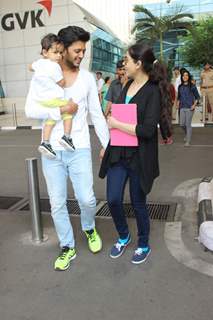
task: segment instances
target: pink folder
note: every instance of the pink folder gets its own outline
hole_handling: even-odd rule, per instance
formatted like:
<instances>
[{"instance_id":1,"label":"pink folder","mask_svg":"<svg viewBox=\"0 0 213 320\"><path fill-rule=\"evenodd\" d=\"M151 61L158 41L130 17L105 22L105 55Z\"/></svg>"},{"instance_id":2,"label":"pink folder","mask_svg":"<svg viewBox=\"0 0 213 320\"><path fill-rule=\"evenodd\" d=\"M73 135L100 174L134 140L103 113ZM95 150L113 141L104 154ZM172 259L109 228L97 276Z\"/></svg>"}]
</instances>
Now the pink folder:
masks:
<instances>
[{"instance_id":1,"label":"pink folder","mask_svg":"<svg viewBox=\"0 0 213 320\"><path fill-rule=\"evenodd\" d=\"M118 120L125 123L132 124L137 124L137 105L135 104L112 104L112 116ZM138 146L138 141L137 136L126 133L118 129L114 128L110 130L110 139L111 137L110 144L112 146Z\"/></svg>"}]
</instances>

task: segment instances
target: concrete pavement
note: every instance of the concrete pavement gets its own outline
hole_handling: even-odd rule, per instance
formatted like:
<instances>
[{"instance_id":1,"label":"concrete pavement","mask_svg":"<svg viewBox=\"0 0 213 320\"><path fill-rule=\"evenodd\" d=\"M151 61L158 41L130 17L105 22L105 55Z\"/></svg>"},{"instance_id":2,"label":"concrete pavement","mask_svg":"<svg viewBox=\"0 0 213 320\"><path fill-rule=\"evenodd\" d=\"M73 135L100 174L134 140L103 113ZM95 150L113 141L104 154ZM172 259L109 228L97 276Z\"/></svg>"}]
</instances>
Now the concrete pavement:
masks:
<instances>
[{"instance_id":1,"label":"concrete pavement","mask_svg":"<svg viewBox=\"0 0 213 320\"><path fill-rule=\"evenodd\" d=\"M213 279L211 275L211 264L213 267L213 257L211 253L203 251L195 239L197 232L196 228L197 192L198 184L201 178L212 173L212 159L213 153L212 128L193 129L193 146L184 149L181 132L178 127L175 131L175 144L168 146L160 146L160 154L161 174L148 198L153 201L173 201L178 203L175 222L167 223L153 220L151 224L151 240L152 254L147 262L139 266L132 265L130 261L135 245L135 240L128 248L123 256L116 260L112 260L108 256L109 250L116 235L110 218L97 218L97 226L102 236L104 245L101 253L94 255L88 251L85 238L80 229L80 217L71 217L76 237L77 257L73 262L71 268L65 272L55 272L52 267L53 262L58 252L58 245L50 215L43 214L45 232L48 236L48 241L39 246L34 245L30 240L30 214L26 212L20 212L5 210L0 210L0 262L0 298L1 320L13 320L36 320L101 319L112 320L116 319L153 320L161 318L167 320L209 319L213 311L212 301ZM11 132L0 132L0 195L27 196L27 189L24 159L28 157L38 156L36 149L39 142L39 132L18 130ZM97 154L98 148L97 140L91 129L94 163L94 181L97 198L105 200L105 182L97 178L99 163ZM46 196L45 184L40 173L40 187L42 196ZM130 228L133 235L136 234L134 219L129 219ZM72 197L72 188L70 187L68 196Z\"/></svg>"}]
</instances>

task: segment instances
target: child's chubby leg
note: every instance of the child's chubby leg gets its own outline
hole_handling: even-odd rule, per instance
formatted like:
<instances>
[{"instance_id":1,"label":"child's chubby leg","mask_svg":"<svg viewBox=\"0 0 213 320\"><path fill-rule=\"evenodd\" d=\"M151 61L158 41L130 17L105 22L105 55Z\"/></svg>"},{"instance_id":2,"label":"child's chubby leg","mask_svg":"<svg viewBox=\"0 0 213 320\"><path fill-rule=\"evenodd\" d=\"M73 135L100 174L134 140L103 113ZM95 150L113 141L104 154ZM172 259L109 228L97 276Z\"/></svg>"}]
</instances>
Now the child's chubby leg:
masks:
<instances>
[{"instance_id":1,"label":"child's chubby leg","mask_svg":"<svg viewBox=\"0 0 213 320\"><path fill-rule=\"evenodd\" d=\"M38 148L38 151L43 155L51 159L55 159L56 158L56 154L52 148L51 144L49 142L52 130L55 125L55 121L50 119L47 119L45 123L43 129L43 134L42 132L43 138L43 140L41 144Z\"/></svg>"},{"instance_id":2,"label":"child's chubby leg","mask_svg":"<svg viewBox=\"0 0 213 320\"><path fill-rule=\"evenodd\" d=\"M63 118L64 134L68 137L70 137L72 128L72 117L67 117L69 116L68 114L66 119L66 114L64 118L63 116Z\"/></svg>"},{"instance_id":3,"label":"child's chubby leg","mask_svg":"<svg viewBox=\"0 0 213 320\"><path fill-rule=\"evenodd\" d=\"M69 113L65 113L67 112L63 113L62 114L62 118L64 125L64 133L63 137L59 140L59 142L66 150L73 151L75 150L75 146L73 145L72 138L70 137L72 126L72 115ZM42 102L43 105L50 108L59 107L61 108L67 106L73 106L73 103L76 107L77 105L70 99L71 100L62 99L54 98L56 99L47 100ZM49 127L45 128L45 139L47 136L47 140L50 137L52 129L50 125Z\"/></svg>"},{"instance_id":4,"label":"child's chubby leg","mask_svg":"<svg viewBox=\"0 0 213 320\"><path fill-rule=\"evenodd\" d=\"M52 131L55 125L55 121L50 119L48 120L46 120L43 128L43 132L42 134L44 143L45 142L49 142Z\"/></svg>"},{"instance_id":5,"label":"child's chubby leg","mask_svg":"<svg viewBox=\"0 0 213 320\"><path fill-rule=\"evenodd\" d=\"M64 133L63 137L59 141L62 146L63 144L63 146L66 150L73 151L75 150L75 146L74 145L71 137L72 121L72 116L70 114L66 114L66 113L62 115L63 122L64 128Z\"/></svg>"}]
</instances>

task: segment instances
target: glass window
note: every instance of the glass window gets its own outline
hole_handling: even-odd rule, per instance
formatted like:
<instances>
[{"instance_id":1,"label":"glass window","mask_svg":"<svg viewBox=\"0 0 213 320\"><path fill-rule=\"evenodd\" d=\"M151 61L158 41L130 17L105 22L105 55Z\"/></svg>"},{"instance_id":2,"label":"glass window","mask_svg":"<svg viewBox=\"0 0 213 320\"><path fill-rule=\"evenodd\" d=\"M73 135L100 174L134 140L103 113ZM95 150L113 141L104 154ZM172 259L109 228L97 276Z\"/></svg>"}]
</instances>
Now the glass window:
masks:
<instances>
[{"instance_id":1,"label":"glass window","mask_svg":"<svg viewBox=\"0 0 213 320\"><path fill-rule=\"evenodd\" d=\"M170 4L167 4L166 1L156 2L152 3L148 3L144 0L142 4L154 14L159 16L173 13L175 6L183 6L183 11L191 13L194 15L194 19L198 19L204 17L208 15L213 14L213 0L171 0ZM183 34L184 30L172 30L166 33L163 40L164 56L166 60L172 61L173 65L177 65L181 67L186 67L194 76L196 79L197 70L192 68L185 63L179 49L180 47L184 46L183 40L179 36ZM159 41L154 44L154 50L157 56L160 50ZM142 16L141 14L135 14L135 21Z\"/></svg>"},{"instance_id":2,"label":"glass window","mask_svg":"<svg viewBox=\"0 0 213 320\"><path fill-rule=\"evenodd\" d=\"M118 39L113 38L110 34L105 33L103 30L97 29L92 35L91 39L93 42L93 46L92 67L92 71L96 71L99 70L104 72L114 73L115 71L117 61L121 59L122 53L122 49L121 44Z\"/></svg>"}]
</instances>

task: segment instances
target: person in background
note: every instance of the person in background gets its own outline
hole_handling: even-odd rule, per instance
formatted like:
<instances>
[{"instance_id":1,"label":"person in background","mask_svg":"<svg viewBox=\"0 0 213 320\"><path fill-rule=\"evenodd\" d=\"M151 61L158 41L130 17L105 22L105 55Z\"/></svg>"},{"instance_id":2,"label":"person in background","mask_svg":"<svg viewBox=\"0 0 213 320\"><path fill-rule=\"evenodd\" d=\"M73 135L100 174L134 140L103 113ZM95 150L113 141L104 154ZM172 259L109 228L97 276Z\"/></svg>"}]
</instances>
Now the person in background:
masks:
<instances>
[{"instance_id":1,"label":"person in background","mask_svg":"<svg viewBox=\"0 0 213 320\"><path fill-rule=\"evenodd\" d=\"M208 120L211 118L212 122L213 120L213 70L210 64L210 63L207 62L204 67L204 70L202 71L200 76L201 80L200 87L201 85L201 93L204 97L205 95L205 110L206 120Z\"/></svg>"},{"instance_id":2,"label":"person in background","mask_svg":"<svg viewBox=\"0 0 213 320\"><path fill-rule=\"evenodd\" d=\"M160 119L160 115L163 109L170 108L172 104L167 77L167 73L165 67L156 59L152 50L147 44L139 43L129 47L125 57L125 68L127 75L132 79L127 82L117 102L123 104L137 104L137 124L128 124L117 120L111 116L108 117L108 122L109 128L115 128L129 134L137 137L138 142L138 146L111 146L109 142L101 164L99 175L102 179L107 175L107 201L118 235L118 239L111 248L110 257L114 259L120 257L124 252L126 248L131 241L131 237L124 210L123 203L124 193L127 182L129 180L130 195L131 201L135 214L137 226L137 246L132 256L131 262L134 264L139 264L145 261L151 252L149 241L150 226L149 215L146 203L146 195L151 191L154 180L159 174L158 151L158 124Z\"/></svg>"},{"instance_id":3,"label":"person in background","mask_svg":"<svg viewBox=\"0 0 213 320\"><path fill-rule=\"evenodd\" d=\"M120 95L123 87L125 84L126 79L125 74L124 62L125 61L121 60L117 62L116 69L117 79L113 80L111 83L108 91L105 98L108 101L105 112L105 116L109 115L111 111L111 107L112 103L116 103L117 102Z\"/></svg>"},{"instance_id":4,"label":"person in background","mask_svg":"<svg viewBox=\"0 0 213 320\"><path fill-rule=\"evenodd\" d=\"M115 71L114 80L120 79L119 78L119 74L116 72Z\"/></svg>"},{"instance_id":5,"label":"person in background","mask_svg":"<svg viewBox=\"0 0 213 320\"><path fill-rule=\"evenodd\" d=\"M178 89L177 106L177 107L180 111L180 125L184 131L185 134L184 139L185 144L184 145L185 147L189 147L191 142L192 130L191 123L195 108L200 97L196 86L192 84L192 79L191 75L189 71L185 71L181 76L181 84Z\"/></svg>"},{"instance_id":6,"label":"person in background","mask_svg":"<svg viewBox=\"0 0 213 320\"><path fill-rule=\"evenodd\" d=\"M175 87L175 91L178 92L178 88L181 83L181 78L180 69L177 65L175 68L174 66L173 73L173 81L172 81Z\"/></svg>"},{"instance_id":7,"label":"person in background","mask_svg":"<svg viewBox=\"0 0 213 320\"><path fill-rule=\"evenodd\" d=\"M177 100L178 88L181 83L181 79L180 70L178 66L175 66L173 69L173 74L172 83L175 89L175 98L174 103L172 109L172 120L176 120L176 116L177 110L176 106Z\"/></svg>"},{"instance_id":8,"label":"person in background","mask_svg":"<svg viewBox=\"0 0 213 320\"><path fill-rule=\"evenodd\" d=\"M109 88L111 82L111 78L109 76L105 78L105 82L102 88L101 93L101 102L102 100L101 104L103 113L105 114L106 109L108 101L105 99Z\"/></svg>"},{"instance_id":9,"label":"person in background","mask_svg":"<svg viewBox=\"0 0 213 320\"><path fill-rule=\"evenodd\" d=\"M102 95L101 95L103 84L104 86L104 79L102 77L102 72L98 71L97 73L96 71L96 80L98 92L100 103L102 103Z\"/></svg>"}]
</instances>

